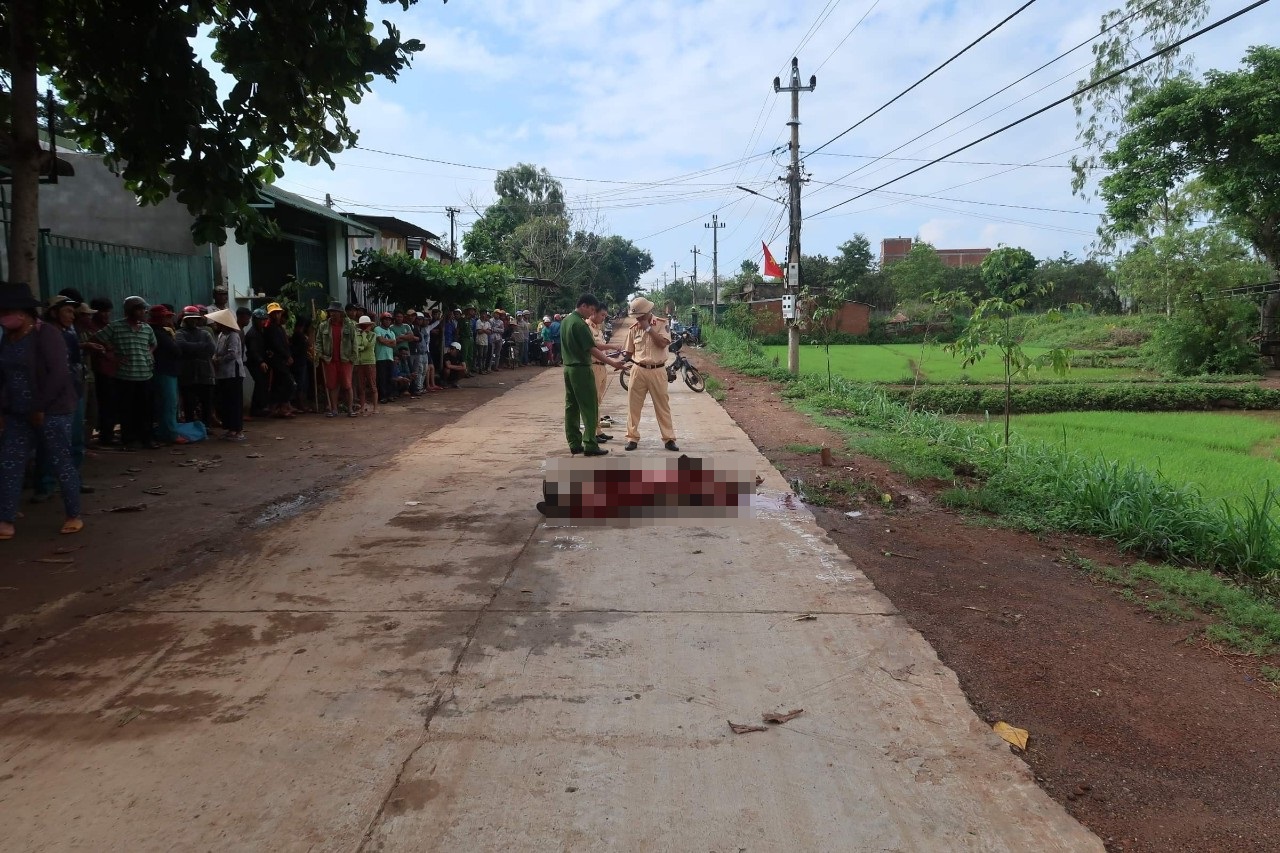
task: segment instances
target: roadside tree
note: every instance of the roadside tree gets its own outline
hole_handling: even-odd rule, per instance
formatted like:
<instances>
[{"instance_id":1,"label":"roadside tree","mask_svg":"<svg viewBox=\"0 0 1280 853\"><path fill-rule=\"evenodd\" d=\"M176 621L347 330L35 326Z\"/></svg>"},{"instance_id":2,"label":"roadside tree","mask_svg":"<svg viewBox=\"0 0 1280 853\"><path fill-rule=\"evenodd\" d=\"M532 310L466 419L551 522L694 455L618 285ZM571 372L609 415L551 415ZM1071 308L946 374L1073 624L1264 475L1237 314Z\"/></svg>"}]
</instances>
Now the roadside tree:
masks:
<instances>
[{"instance_id":1,"label":"roadside tree","mask_svg":"<svg viewBox=\"0 0 1280 853\"><path fill-rule=\"evenodd\" d=\"M266 221L253 206L262 187L283 175L286 161L333 165L332 154L355 144L359 136L346 115L347 104L360 101L378 76L393 81L424 45L416 39L405 40L389 22L382 37L375 36L367 0L324 5L302 0L243 0L239 2L145 2L129 5L99 0L13 0L0 6L0 38L8 51L3 64L9 75L12 195L10 278L35 283L39 211L39 181L44 163L37 124L38 78L50 79L73 121L66 129L82 149L100 155L144 205L174 196L194 214L193 234L197 242L224 243L227 227L245 237L267 229ZM193 40L204 32L215 43L211 58L235 84L221 96L210 69L196 55ZM404 9L417 0L393 0Z\"/></svg>"}]
</instances>

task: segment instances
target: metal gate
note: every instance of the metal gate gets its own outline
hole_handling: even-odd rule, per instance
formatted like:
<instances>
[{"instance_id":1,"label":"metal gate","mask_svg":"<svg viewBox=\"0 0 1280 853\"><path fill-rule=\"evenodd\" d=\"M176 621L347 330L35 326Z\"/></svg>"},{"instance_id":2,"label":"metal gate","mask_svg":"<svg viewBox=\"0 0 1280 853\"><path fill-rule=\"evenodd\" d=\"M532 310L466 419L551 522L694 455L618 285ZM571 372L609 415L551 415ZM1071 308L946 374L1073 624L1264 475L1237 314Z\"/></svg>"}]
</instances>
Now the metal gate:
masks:
<instances>
[{"instance_id":1,"label":"metal gate","mask_svg":"<svg viewBox=\"0 0 1280 853\"><path fill-rule=\"evenodd\" d=\"M129 295L143 296L150 304L171 304L180 312L183 305L209 302L214 281L212 257L192 256L160 252L113 244L41 233L39 249L40 278L43 298L48 298L63 288L74 287L87 299L101 296L110 299L118 308Z\"/></svg>"}]
</instances>

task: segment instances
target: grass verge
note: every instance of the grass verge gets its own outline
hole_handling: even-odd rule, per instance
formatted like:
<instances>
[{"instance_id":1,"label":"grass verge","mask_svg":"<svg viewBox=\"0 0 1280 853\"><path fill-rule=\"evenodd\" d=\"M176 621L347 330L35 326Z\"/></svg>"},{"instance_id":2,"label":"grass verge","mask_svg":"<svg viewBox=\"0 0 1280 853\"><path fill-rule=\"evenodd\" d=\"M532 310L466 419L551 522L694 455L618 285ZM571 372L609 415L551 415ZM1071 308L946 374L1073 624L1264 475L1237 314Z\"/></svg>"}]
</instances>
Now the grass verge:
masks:
<instances>
[{"instance_id":1,"label":"grass verge","mask_svg":"<svg viewBox=\"0 0 1280 853\"><path fill-rule=\"evenodd\" d=\"M1230 501L1208 499L1189 486L1174 483L1142 467L1075 452L1044 442L1016 441L1007 449L988 429L929 412L911 409L871 386L814 376L793 377L768 359L763 350L722 329L713 331L707 343L727 368L785 383L783 396L830 428L840 431L854 450L887 460L912 478L935 478L956 484L942 496L950 506L995 513L1027 529L1058 529L1105 537L1145 559L1167 560L1214 570L1256 583L1280 581L1280 513L1274 491Z\"/></svg>"}]
</instances>

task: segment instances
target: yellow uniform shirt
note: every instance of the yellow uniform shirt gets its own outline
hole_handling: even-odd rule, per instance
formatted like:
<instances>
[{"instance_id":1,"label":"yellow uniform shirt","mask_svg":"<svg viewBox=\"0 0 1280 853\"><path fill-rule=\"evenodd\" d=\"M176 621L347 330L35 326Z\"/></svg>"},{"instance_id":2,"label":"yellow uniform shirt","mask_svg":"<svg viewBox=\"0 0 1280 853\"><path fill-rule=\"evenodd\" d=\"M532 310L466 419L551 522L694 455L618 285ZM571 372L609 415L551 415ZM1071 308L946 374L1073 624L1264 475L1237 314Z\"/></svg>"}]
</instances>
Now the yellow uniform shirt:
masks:
<instances>
[{"instance_id":1,"label":"yellow uniform shirt","mask_svg":"<svg viewBox=\"0 0 1280 853\"><path fill-rule=\"evenodd\" d=\"M628 333L625 351L630 354L636 363L652 366L665 364L669 345L671 340L665 323L654 323L650 332L643 331L639 324L633 325Z\"/></svg>"}]
</instances>

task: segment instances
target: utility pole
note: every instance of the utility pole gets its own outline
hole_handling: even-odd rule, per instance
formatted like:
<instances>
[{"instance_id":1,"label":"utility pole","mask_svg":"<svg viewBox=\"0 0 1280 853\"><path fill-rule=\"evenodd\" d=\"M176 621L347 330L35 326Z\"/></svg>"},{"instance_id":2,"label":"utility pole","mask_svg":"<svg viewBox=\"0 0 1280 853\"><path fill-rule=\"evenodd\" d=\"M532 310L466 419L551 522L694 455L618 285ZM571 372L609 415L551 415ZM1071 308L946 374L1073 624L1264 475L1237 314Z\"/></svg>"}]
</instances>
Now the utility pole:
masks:
<instances>
[{"instance_id":1,"label":"utility pole","mask_svg":"<svg viewBox=\"0 0 1280 853\"><path fill-rule=\"evenodd\" d=\"M692 277L692 286L695 309L697 305L698 295L698 289L697 264L698 258L701 253L699 248L696 245L691 251L694 257Z\"/></svg>"},{"instance_id":2,"label":"utility pole","mask_svg":"<svg viewBox=\"0 0 1280 853\"><path fill-rule=\"evenodd\" d=\"M450 248L451 262L456 261L457 255L455 220L456 215L460 213L460 209L451 206L446 208L450 223Z\"/></svg>"},{"instance_id":3,"label":"utility pole","mask_svg":"<svg viewBox=\"0 0 1280 853\"><path fill-rule=\"evenodd\" d=\"M812 92L816 87L816 76L811 76L808 86L801 86L797 58L793 57L789 85L783 88L780 78L775 77L774 88L776 93L787 92L791 93L791 117L788 124L791 129L791 140L790 145L791 161L787 176L789 190L790 236L789 240L786 290L794 306L798 301L800 287L801 231L801 186L803 182L799 156L799 96L801 92ZM788 324L788 369L793 375L799 372L799 350L800 330L793 317Z\"/></svg>"},{"instance_id":4,"label":"utility pole","mask_svg":"<svg viewBox=\"0 0 1280 853\"><path fill-rule=\"evenodd\" d=\"M717 323L717 309L719 300L718 279L718 231L725 227L725 223L719 222L717 214L712 214L712 223L704 223L704 228L712 228L713 238L713 287L711 311L713 328Z\"/></svg>"}]
</instances>

